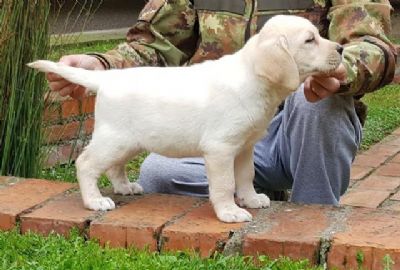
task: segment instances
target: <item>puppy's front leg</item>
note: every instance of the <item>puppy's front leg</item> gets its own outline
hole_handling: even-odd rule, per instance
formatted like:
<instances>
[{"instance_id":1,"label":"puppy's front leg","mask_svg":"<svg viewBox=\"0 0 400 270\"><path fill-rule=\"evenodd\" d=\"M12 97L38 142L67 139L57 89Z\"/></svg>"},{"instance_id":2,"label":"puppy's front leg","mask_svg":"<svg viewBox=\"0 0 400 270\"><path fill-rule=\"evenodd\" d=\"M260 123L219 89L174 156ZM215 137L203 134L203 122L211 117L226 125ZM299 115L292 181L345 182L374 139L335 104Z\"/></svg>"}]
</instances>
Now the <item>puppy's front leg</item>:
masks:
<instances>
[{"instance_id":1,"label":"puppy's front leg","mask_svg":"<svg viewBox=\"0 0 400 270\"><path fill-rule=\"evenodd\" d=\"M210 199L217 216L221 221L230 223L235 222L251 221L252 217L250 213L244 209L241 208L236 205L234 199L235 184L234 175L234 157L231 153L227 154L221 152L216 154L209 154L204 157L205 161L209 185L209 189Z\"/></svg>"},{"instance_id":2,"label":"puppy's front leg","mask_svg":"<svg viewBox=\"0 0 400 270\"><path fill-rule=\"evenodd\" d=\"M235 162L235 172L236 190L236 194L238 199L239 205L251 208L264 208L270 206L270 200L267 195L263 194L257 194L254 188L253 182L255 171L254 172L253 146L245 149L236 157Z\"/></svg>"}]
</instances>

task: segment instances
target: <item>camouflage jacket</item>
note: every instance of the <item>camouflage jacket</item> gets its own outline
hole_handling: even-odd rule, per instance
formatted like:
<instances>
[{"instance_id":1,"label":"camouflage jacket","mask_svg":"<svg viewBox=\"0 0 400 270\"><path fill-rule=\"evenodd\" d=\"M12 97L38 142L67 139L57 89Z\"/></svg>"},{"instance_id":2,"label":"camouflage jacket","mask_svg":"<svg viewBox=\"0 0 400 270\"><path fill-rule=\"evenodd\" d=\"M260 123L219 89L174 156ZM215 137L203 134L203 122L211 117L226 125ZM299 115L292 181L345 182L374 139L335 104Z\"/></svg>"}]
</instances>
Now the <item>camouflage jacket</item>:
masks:
<instances>
[{"instance_id":1,"label":"camouflage jacket","mask_svg":"<svg viewBox=\"0 0 400 270\"><path fill-rule=\"evenodd\" d=\"M255 34L260 27L272 16L278 14L294 14L308 18L319 28L321 35L344 45L344 64L348 72L348 83L341 88L341 93L357 96L373 91L392 80L395 68L395 51L387 37L391 27L390 16L392 8L388 0L335 0L329 1L319 0L163 0L150 0L141 12L137 22L128 32L126 43L121 44L115 49L103 54L96 54L107 68L122 68L136 66L170 66L187 65L209 59L215 59L239 50L250 36Z\"/></svg>"}]
</instances>

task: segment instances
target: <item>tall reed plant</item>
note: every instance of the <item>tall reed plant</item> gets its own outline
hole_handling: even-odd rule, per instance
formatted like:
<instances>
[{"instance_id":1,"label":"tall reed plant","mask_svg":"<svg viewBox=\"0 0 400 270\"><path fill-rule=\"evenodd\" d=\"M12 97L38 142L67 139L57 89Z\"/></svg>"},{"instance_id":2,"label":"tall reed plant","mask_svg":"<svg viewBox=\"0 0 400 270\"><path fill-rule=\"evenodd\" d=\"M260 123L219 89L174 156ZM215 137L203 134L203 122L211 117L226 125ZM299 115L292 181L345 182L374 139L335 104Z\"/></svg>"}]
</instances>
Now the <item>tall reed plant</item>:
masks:
<instances>
[{"instance_id":1,"label":"tall reed plant","mask_svg":"<svg viewBox=\"0 0 400 270\"><path fill-rule=\"evenodd\" d=\"M42 129L41 129L44 106L45 83L43 76L26 67L26 63L39 59L46 59L49 45L48 26L48 21L50 6L49 0L25 0L21 1L11 0L0 0L0 175L12 175L26 177L34 177L39 175L41 159Z\"/></svg>"}]
</instances>

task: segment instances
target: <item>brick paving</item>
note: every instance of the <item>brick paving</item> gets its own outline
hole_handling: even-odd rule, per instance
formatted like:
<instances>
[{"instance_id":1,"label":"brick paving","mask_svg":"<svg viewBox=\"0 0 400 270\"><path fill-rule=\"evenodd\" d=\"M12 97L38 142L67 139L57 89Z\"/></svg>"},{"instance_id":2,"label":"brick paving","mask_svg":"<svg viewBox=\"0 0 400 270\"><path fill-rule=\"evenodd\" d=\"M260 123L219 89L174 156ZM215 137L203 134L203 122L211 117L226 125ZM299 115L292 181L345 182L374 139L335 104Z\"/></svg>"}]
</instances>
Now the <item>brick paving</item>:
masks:
<instances>
[{"instance_id":1,"label":"brick paving","mask_svg":"<svg viewBox=\"0 0 400 270\"><path fill-rule=\"evenodd\" d=\"M350 188L342 198L340 207L316 205L301 205L284 202L273 202L270 208L251 211L254 217L253 222L236 224L227 224L218 221L207 199L170 195L155 194L140 196L120 196L111 194L111 190L105 190L117 203L117 209L107 212L97 212L84 209L77 186L73 184L36 179L24 179L13 177L0 177L0 230L9 230L17 227L22 234L31 231L45 235L53 231L66 236L74 226L87 238L96 239L102 246L107 244L113 247L124 247L133 246L158 251L193 250L205 257L217 252L255 256L265 254L272 258L287 256L294 259L308 258L313 264L325 265L329 268L346 269L358 269L357 254L363 253L364 258L362 264L363 269L383 269L383 257L388 254L395 263L392 269L400 269L400 127L384 140L357 156L353 166Z\"/></svg>"}]
</instances>

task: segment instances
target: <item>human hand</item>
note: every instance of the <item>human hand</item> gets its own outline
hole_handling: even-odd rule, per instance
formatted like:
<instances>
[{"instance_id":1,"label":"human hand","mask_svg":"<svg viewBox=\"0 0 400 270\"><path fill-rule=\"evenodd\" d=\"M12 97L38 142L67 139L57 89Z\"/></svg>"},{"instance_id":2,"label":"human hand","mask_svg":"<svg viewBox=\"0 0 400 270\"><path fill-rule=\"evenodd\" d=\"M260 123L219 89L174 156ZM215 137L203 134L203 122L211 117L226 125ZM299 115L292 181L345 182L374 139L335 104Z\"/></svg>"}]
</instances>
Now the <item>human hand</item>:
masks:
<instances>
[{"instance_id":1,"label":"human hand","mask_svg":"<svg viewBox=\"0 0 400 270\"><path fill-rule=\"evenodd\" d=\"M332 72L328 74L311 76L306 79L304 83L304 94L307 100L308 101L313 103L335 94L340 88L341 82L345 82L347 77L347 73L346 69L343 64L340 64L339 67Z\"/></svg>"},{"instance_id":2,"label":"human hand","mask_svg":"<svg viewBox=\"0 0 400 270\"><path fill-rule=\"evenodd\" d=\"M86 89L79 85L72 83L57 75L53 73L47 73L46 77L49 83L50 90L57 92L62 96L66 96L68 95L76 99L82 99L86 93ZM82 54L77 55L71 55L63 56L59 61L59 62L69 66L82 68L90 70L103 70L105 69L102 63L96 57L88 55Z\"/></svg>"}]
</instances>

